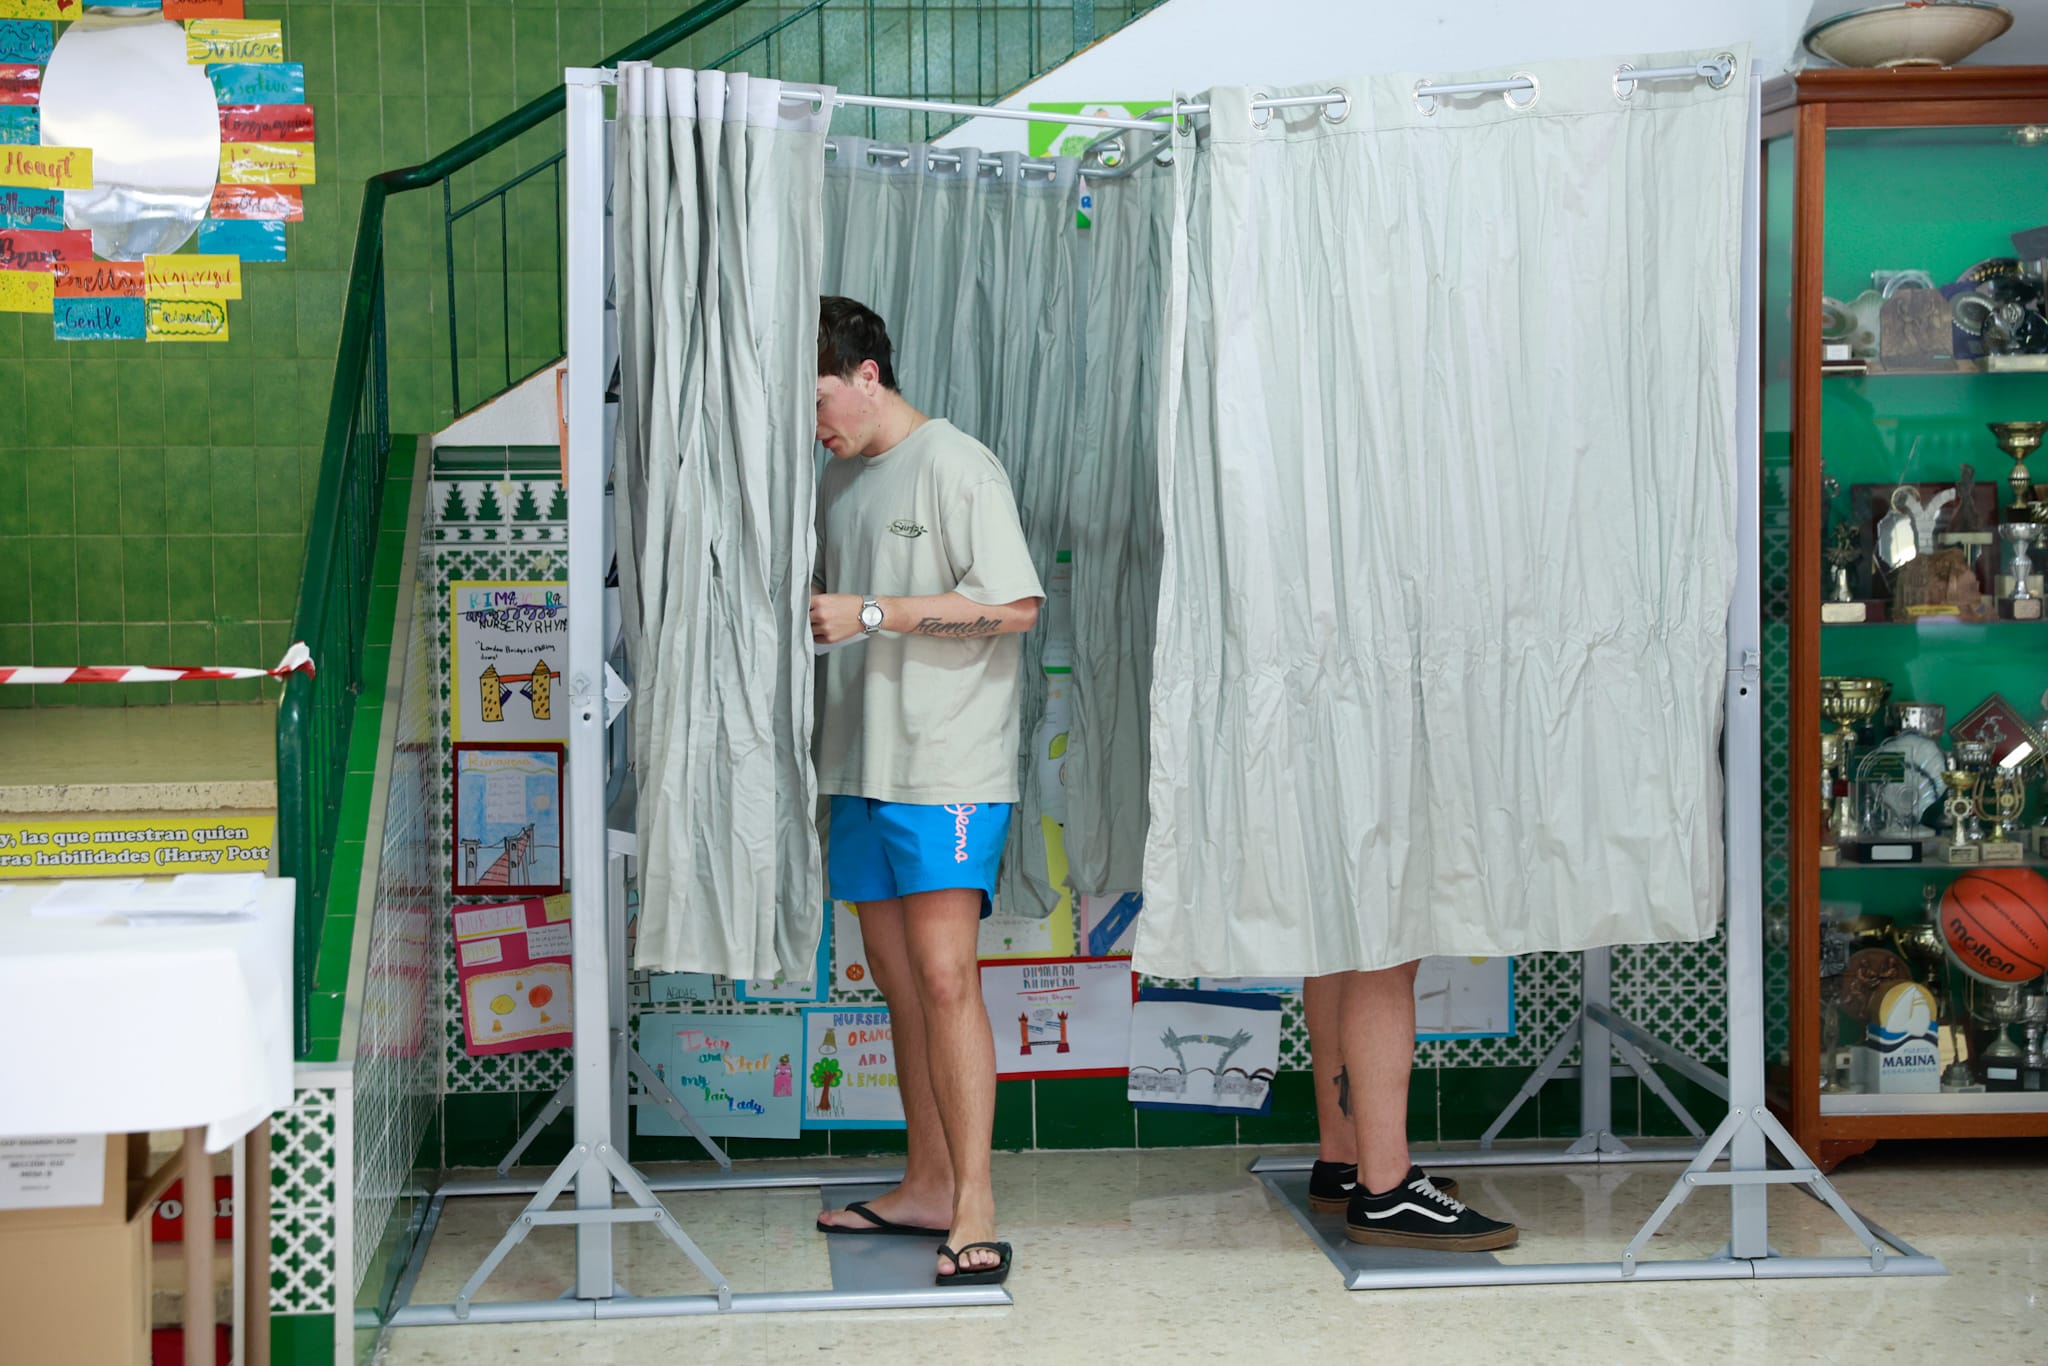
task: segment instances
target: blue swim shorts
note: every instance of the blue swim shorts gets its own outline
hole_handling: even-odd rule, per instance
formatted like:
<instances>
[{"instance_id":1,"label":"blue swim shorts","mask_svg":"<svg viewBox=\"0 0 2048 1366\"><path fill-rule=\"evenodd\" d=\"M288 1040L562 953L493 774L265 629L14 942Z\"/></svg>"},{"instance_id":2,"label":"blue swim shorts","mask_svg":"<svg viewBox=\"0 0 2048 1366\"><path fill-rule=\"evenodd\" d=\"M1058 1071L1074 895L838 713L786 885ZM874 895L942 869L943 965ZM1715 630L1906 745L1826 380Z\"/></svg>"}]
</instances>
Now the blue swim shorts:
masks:
<instances>
[{"instance_id":1,"label":"blue swim shorts","mask_svg":"<svg viewBox=\"0 0 2048 1366\"><path fill-rule=\"evenodd\" d=\"M834 899L858 903L885 900L912 893L969 888L982 891L982 917L989 916L1012 809L1009 803L921 805L836 795L831 798L828 861L829 890Z\"/></svg>"}]
</instances>

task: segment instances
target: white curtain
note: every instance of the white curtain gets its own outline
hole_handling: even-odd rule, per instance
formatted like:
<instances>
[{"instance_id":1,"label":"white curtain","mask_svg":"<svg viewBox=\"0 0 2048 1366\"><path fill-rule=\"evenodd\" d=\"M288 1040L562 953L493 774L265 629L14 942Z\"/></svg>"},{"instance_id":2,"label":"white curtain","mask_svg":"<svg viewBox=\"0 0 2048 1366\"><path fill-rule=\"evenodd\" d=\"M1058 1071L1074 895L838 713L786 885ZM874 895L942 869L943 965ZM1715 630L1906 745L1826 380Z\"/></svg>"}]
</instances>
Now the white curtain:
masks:
<instances>
[{"instance_id":1,"label":"white curtain","mask_svg":"<svg viewBox=\"0 0 2048 1366\"><path fill-rule=\"evenodd\" d=\"M1720 908L1720 728L1727 610L1736 558L1731 474L1747 60L1720 92L1699 81L1656 82L1618 100L1609 60L1537 65L1535 102L1517 109L1497 94L1416 104L1413 76L1351 80L1341 122L1312 107L1253 119L1249 89L1217 88L1197 138L1184 137L1159 467L1163 549L1152 701L1151 818L1136 966L1152 974L1286 974L1383 967L1434 954L1492 955L1709 936ZM1689 64L1711 53L1630 57L1636 67ZM1507 70L1434 80L1505 79Z\"/></svg>"},{"instance_id":2,"label":"white curtain","mask_svg":"<svg viewBox=\"0 0 2048 1366\"><path fill-rule=\"evenodd\" d=\"M1159 588L1159 519L1155 453L1164 359L1165 304L1176 203L1172 172L1152 160L1160 140L1125 135L1135 172L1093 181L1080 434L1069 485L1068 538L1072 552L1072 711L1064 774L1067 814L1064 835L1070 882L1076 892L1098 895L1137 890L1141 885L1148 816L1149 718L1155 610Z\"/></svg>"},{"instance_id":3,"label":"white curtain","mask_svg":"<svg viewBox=\"0 0 2048 1366\"><path fill-rule=\"evenodd\" d=\"M852 297L877 312L888 326L900 390L912 405L955 426L992 449L1011 481L1029 549L1042 582L1050 580L1055 554L1062 547L1077 402L1078 290L1076 248L1079 176L1073 158L1049 158L1050 172L1027 167L1015 152L985 156L974 148L885 145L836 136L825 172L824 293ZM1020 753L1020 794L999 890L1006 915L1049 915L1060 896L1047 877L1039 766ZM1022 743L1026 750L1045 709L1044 625L1023 637L1020 698Z\"/></svg>"},{"instance_id":4,"label":"white curtain","mask_svg":"<svg viewBox=\"0 0 2048 1366\"><path fill-rule=\"evenodd\" d=\"M824 889L813 812L811 661L807 620L815 490L811 468L823 146L830 106L782 102L779 81L626 64L620 77L613 188L621 408L614 477L622 614L637 687L632 712L641 868L641 906L635 966L752 978L808 974L820 932Z\"/></svg>"}]
</instances>

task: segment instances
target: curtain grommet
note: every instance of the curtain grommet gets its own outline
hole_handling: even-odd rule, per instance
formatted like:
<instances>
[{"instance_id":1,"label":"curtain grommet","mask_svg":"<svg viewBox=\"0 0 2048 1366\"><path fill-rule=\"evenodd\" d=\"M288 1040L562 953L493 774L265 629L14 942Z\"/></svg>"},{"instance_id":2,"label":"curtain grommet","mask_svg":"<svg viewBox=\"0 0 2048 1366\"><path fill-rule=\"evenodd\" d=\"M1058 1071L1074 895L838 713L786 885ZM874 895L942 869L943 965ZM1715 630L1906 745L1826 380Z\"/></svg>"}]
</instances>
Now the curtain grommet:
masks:
<instances>
[{"instance_id":1,"label":"curtain grommet","mask_svg":"<svg viewBox=\"0 0 2048 1366\"><path fill-rule=\"evenodd\" d=\"M1628 74L1636 69L1632 63L1623 62L1617 68L1612 79L1612 87L1615 98L1620 101L1626 103L1630 101L1637 88L1637 82Z\"/></svg>"},{"instance_id":2,"label":"curtain grommet","mask_svg":"<svg viewBox=\"0 0 2048 1366\"><path fill-rule=\"evenodd\" d=\"M1716 74L1707 76L1708 84L1711 89L1719 90L1725 88L1732 79L1736 71L1737 63L1735 56L1729 52L1722 52L1705 64L1716 69Z\"/></svg>"},{"instance_id":3,"label":"curtain grommet","mask_svg":"<svg viewBox=\"0 0 2048 1366\"><path fill-rule=\"evenodd\" d=\"M1250 112L1252 125L1255 129L1264 130L1271 124L1273 111L1269 108L1258 108L1256 102L1272 98L1269 91L1253 90L1253 107Z\"/></svg>"},{"instance_id":4,"label":"curtain grommet","mask_svg":"<svg viewBox=\"0 0 2048 1366\"><path fill-rule=\"evenodd\" d=\"M1519 112L1529 110L1537 104L1540 98L1540 83L1534 75L1526 72L1515 72L1511 79L1519 81L1524 80L1529 82L1528 98L1524 101L1517 101L1515 97L1518 92L1514 89L1501 90L1501 98L1508 107Z\"/></svg>"},{"instance_id":5,"label":"curtain grommet","mask_svg":"<svg viewBox=\"0 0 2048 1366\"><path fill-rule=\"evenodd\" d=\"M1348 92L1340 87L1332 87L1328 93L1329 101L1324 104L1322 112L1326 121L1332 124L1341 124L1347 119L1352 109L1352 99Z\"/></svg>"},{"instance_id":6,"label":"curtain grommet","mask_svg":"<svg viewBox=\"0 0 2048 1366\"><path fill-rule=\"evenodd\" d=\"M1413 96L1415 105L1419 113L1426 117L1433 116L1437 111L1437 101L1429 92L1430 87L1428 81L1417 81L1414 87Z\"/></svg>"}]
</instances>

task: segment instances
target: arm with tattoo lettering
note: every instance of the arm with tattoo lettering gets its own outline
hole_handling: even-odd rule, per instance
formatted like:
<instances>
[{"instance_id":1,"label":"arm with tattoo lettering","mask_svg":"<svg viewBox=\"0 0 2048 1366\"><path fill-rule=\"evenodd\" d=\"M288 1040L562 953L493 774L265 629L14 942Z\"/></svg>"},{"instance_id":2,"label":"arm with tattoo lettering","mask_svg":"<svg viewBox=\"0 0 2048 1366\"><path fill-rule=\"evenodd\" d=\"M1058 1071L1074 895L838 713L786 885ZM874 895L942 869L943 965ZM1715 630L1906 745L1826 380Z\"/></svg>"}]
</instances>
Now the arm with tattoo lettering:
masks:
<instances>
[{"instance_id":1,"label":"arm with tattoo lettering","mask_svg":"<svg viewBox=\"0 0 2048 1366\"><path fill-rule=\"evenodd\" d=\"M955 593L915 597L877 597L884 614L881 629L898 634L914 634L939 639L974 640L1030 630L1037 624L1041 599L1033 597L998 605L980 604ZM862 599L859 594L813 594L810 614L814 640L823 644L834 644L859 634Z\"/></svg>"}]
</instances>

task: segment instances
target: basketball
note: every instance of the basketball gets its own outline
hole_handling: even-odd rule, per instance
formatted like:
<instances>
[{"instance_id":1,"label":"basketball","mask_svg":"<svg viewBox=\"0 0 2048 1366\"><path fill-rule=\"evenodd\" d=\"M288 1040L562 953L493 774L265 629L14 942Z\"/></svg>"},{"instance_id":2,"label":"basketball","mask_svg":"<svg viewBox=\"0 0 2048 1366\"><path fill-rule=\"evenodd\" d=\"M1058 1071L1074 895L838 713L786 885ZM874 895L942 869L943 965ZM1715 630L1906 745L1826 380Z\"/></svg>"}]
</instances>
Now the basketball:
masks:
<instances>
[{"instance_id":1,"label":"basketball","mask_svg":"<svg viewBox=\"0 0 2048 1366\"><path fill-rule=\"evenodd\" d=\"M1941 930L1950 955L1965 974L1990 983L2017 983L2037 977L2048 971L2048 879L2027 868L1994 868L1963 873L1948 886L1941 904Z\"/></svg>"}]
</instances>

